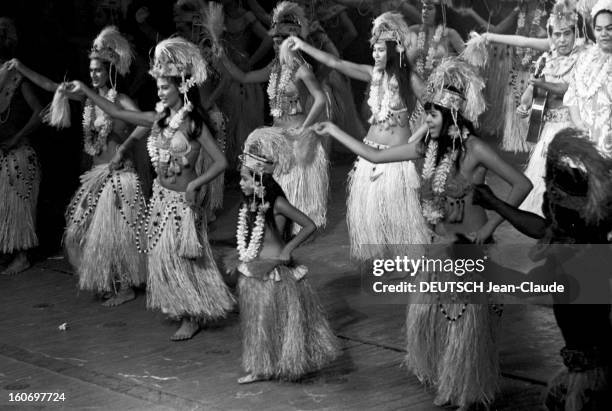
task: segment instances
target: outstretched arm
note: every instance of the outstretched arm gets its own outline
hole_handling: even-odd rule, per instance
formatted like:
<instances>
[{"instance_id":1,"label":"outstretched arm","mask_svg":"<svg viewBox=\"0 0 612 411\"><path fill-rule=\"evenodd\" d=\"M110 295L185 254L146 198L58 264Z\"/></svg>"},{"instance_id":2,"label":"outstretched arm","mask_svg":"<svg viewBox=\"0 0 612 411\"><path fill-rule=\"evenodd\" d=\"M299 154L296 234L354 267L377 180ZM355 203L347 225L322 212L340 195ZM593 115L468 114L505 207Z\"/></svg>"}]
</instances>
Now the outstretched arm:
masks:
<instances>
[{"instance_id":1,"label":"outstretched arm","mask_svg":"<svg viewBox=\"0 0 612 411\"><path fill-rule=\"evenodd\" d=\"M328 134L341 143L354 153L373 163L387 163L413 160L422 157L422 138L426 135L427 129L426 125L421 126L417 131L410 139L415 139L409 143L391 147L383 150L379 150L373 147L367 145L346 133L331 122L322 122L313 126L315 133L323 135Z\"/></svg>"},{"instance_id":2,"label":"outstretched arm","mask_svg":"<svg viewBox=\"0 0 612 411\"><path fill-rule=\"evenodd\" d=\"M281 252L280 259L286 261L290 261L292 251L302 243L316 231L316 226L312 220L302 212L289 203L284 197L278 197L274 205L274 214L279 214L294 222L302 227L298 234L291 239L285 246Z\"/></svg>"},{"instance_id":3,"label":"outstretched arm","mask_svg":"<svg viewBox=\"0 0 612 411\"><path fill-rule=\"evenodd\" d=\"M24 76L39 87L47 91L51 92L55 92L59 85L59 84L40 74L34 71L19 61L19 60L15 58L11 60L9 68L13 68L20 72Z\"/></svg>"},{"instance_id":4,"label":"outstretched arm","mask_svg":"<svg viewBox=\"0 0 612 411\"><path fill-rule=\"evenodd\" d=\"M358 64L343 60L333 55L320 50L314 47L295 36L291 36L290 39L292 42L291 49L295 51L301 50L323 64L333 69L337 70L350 77L359 80L367 82L371 81L372 68L371 66Z\"/></svg>"},{"instance_id":5,"label":"outstretched arm","mask_svg":"<svg viewBox=\"0 0 612 411\"><path fill-rule=\"evenodd\" d=\"M519 47L529 48L540 51L550 51L550 43L548 39L544 38L536 38L517 35L510 35L490 33L484 33L483 36L486 41L496 43Z\"/></svg>"},{"instance_id":6,"label":"outstretched arm","mask_svg":"<svg viewBox=\"0 0 612 411\"><path fill-rule=\"evenodd\" d=\"M72 92L82 92L98 106L104 111L112 117L116 118L131 124L139 126L151 127L157 116L155 112L143 112L135 110L127 110L120 107L103 97L79 81L74 81L70 83Z\"/></svg>"}]
</instances>

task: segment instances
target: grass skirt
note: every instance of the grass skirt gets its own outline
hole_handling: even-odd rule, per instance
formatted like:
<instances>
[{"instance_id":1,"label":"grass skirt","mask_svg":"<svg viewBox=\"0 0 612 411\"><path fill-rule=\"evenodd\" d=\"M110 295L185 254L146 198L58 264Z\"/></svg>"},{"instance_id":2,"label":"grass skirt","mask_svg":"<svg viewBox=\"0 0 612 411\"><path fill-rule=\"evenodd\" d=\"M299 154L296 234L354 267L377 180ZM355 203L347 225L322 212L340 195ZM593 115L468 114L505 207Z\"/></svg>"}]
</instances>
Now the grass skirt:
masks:
<instances>
[{"instance_id":1,"label":"grass skirt","mask_svg":"<svg viewBox=\"0 0 612 411\"><path fill-rule=\"evenodd\" d=\"M529 123L528 119L519 117L515 109L519 106L521 95L527 87L530 75L529 71L518 69L512 69L510 76L510 80L506 86L505 90L503 103L504 111L504 131L502 145L503 150L516 153L529 151L529 145L526 141Z\"/></svg>"},{"instance_id":2,"label":"grass skirt","mask_svg":"<svg viewBox=\"0 0 612 411\"><path fill-rule=\"evenodd\" d=\"M564 367L549 383L548 387L548 391L545 403L548 410L555 411L587 411L608 410L612 409L612 373L609 366L599 366L599 367L577 372L573 372Z\"/></svg>"},{"instance_id":3,"label":"grass skirt","mask_svg":"<svg viewBox=\"0 0 612 411\"><path fill-rule=\"evenodd\" d=\"M417 293L412 304L408 305L406 324L407 342L405 363L421 382L435 386L437 393L436 402L451 403L455 406L462 406L478 403L487 405L492 403L499 384L500 373L496 338L501 318L494 305L489 305L485 296L479 303L461 304L440 304L439 296L435 294ZM420 280L429 281L439 281L434 273L420 273ZM461 316L454 321L447 319L442 312L443 307L446 311L450 318ZM469 274L462 276L462 281L470 281ZM451 298L448 294L443 298Z\"/></svg>"},{"instance_id":4,"label":"grass skirt","mask_svg":"<svg viewBox=\"0 0 612 411\"><path fill-rule=\"evenodd\" d=\"M363 261L386 256L415 254L417 259L423 255L422 245L427 244L430 238L430 230L422 214L419 198L420 181L413 162L408 161L385 164L373 164L362 158L358 158L349 176L347 207L347 219L352 257ZM388 147L363 140L366 144L381 149ZM414 248L407 253L405 245L413 244Z\"/></svg>"},{"instance_id":5,"label":"grass skirt","mask_svg":"<svg viewBox=\"0 0 612 411\"><path fill-rule=\"evenodd\" d=\"M38 245L38 239L36 233L36 218L37 202L40 179L40 170L36 153L30 145L24 145L6 152L0 150L0 253L12 253L18 251L27 250Z\"/></svg>"},{"instance_id":6,"label":"grass skirt","mask_svg":"<svg viewBox=\"0 0 612 411\"><path fill-rule=\"evenodd\" d=\"M273 176L283 190L289 202L313 220L317 227L324 227L326 223L328 194L329 194L329 161L319 138L311 131L306 131L300 135L289 130L277 127L264 127L253 131L245 143L246 151L251 147L257 147L264 156L273 159L275 166ZM292 232L296 234L299 230L298 224L293 224Z\"/></svg>"},{"instance_id":7,"label":"grass skirt","mask_svg":"<svg viewBox=\"0 0 612 411\"><path fill-rule=\"evenodd\" d=\"M205 203L207 217L213 216L215 212L223 207L224 183L224 177L225 173L223 172L208 184L206 188ZM216 107L212 108L208 113L214 128L213 133L215 140L221 151L225 153L227 141L227 132L226 134L227 123L221 111ZM212 159L208 153L204 150L204 169L208 168L212 162Z\"/></svg>"},{"instance_id":8,"label":"grass skirt","mask_svg":"<svg viewBox=\"0 0 612 411\"><path fill-rule=\"evenodd\" d=\"M184 192L174 191L164 188L155 180L147 225L148 255L147 307L160 310L172 317L179 318L186 316L202 320L212 320L224 317L233 306L234 299L223 281L212 254L206 230L206 222L201 208L196 211L188 206L184 199Z\"/></svg>"},{"instance_id":9,"label":"grass skirt","mask_svg":"<svg viewBox=\"0 0 612 411\"><path fill-rule=\"evenodd\" d=\"M110 171L106 163L95 167L81 176L81 186L73 198L67 212L67 225L64 236L64 243L71 264L76 268L79 279L79 287L84 290L101 291L114 291L114 282L119 281L125 286L137 286L143 284L146 278L146 259L138 252L137 241L138 225L146 209L146 202L137 176L133 170L129 169Z\"/></svg>"},{"instance_id":10,"label":"grass skirt","mask_svg":"<svg viewBox=\"0 0 612 411\"><path fill-rule=\"evenodd\" d=\"M305 278L305 267L290 268L284 265L274 265L262 275L247 276L243 274L239 279L239 297L243 344L242 363L246 372L259 376L289 380L296 380L306 374L320 369L337 357L340 353L339 344L328 323L315 292Z\"/></svg>"},{"instance_id":11,"label":"grass skirt","mask_svg":"<svg viewBox=\"0 0 612 411\"><path fill-rule=\"evenodd\" d=\"M538 214L543 217L542 207L543 199L543 195L546 190L545 182L544 178L546 170L546 159L548 146L558 131L572 125L567 109L558 109L556 110L549 110L545 115L545 121L540 138L531 153L529 161L525 173L533 185L533 188L520 207L523 210Z\"/></svg>"}]
</instances>

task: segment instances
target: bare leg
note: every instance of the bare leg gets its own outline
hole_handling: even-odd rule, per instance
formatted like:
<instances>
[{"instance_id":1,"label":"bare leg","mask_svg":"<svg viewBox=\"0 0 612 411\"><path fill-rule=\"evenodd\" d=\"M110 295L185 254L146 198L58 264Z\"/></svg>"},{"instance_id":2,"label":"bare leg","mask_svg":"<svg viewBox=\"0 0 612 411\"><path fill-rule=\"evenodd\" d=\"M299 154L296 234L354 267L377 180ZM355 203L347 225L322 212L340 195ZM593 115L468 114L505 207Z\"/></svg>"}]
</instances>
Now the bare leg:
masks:
<instances>
[{"instance_id":1,"label":"bare leg","mask_svg":"<svg viewBox=\"0 0 612 411\"><path fill-rule=\"evenodd\" d=\"M200 329L200 327L197 321L188 317L183 317L181 321L181 325L174 335L170 339L173 341L179 341L191 339Z\"/></svg>"},{"instance_id":2,"label":"bare leg","mask_svg":"<svg viewBox=\"0 0 612 411\"><path fill-rule=\"evenodd\" d=\"M14 275L19 273L28 269L31 265L27 257L27 251L21 251L16 254L14 258L9 265L5 270L0 273L3 275Z\"/></svg>"},{"instance_id":3,"label":"bare leg","mask_svg":"<svg viewBox=\"0 0 612 411\"><path fill-rule=\"evenodd\" d=\"M119 292L111 297L106 301L102 305L106 307L114 307L135 299L136 295L134 291L131 287L124 287L119 290Z\"/></svg>"}]
</instances>

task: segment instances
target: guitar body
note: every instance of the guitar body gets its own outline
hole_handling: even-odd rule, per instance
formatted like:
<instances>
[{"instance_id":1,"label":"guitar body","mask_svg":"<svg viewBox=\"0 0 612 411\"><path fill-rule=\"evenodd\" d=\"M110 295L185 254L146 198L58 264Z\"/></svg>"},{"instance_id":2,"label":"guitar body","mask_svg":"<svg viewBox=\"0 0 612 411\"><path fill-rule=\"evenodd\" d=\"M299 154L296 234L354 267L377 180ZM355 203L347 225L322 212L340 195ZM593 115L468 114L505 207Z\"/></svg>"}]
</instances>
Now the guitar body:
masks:
<instances>
[{"instance_id":1,"label":"guitar body","mask_svg":"<svg viewBox=\"0 0 612 411\"><path fill-rule=\"evenodd\" d=\"M538 87L534 87L533 98L529 120L529 126L526 141L533 143L536 143L539 139L543 127L544 113L546 108L546 104L548 96L548 92L540 89Z\"/></svg>"}]
</instances>

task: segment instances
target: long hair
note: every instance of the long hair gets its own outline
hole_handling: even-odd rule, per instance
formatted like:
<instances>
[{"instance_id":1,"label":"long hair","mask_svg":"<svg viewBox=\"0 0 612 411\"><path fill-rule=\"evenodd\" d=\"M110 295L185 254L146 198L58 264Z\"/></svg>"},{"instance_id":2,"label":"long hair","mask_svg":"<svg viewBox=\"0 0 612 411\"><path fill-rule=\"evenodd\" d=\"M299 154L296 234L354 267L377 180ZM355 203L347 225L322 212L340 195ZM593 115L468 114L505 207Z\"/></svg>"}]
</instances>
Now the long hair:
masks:
<instances>
[{"instance_id":1,"label":"long hair","mask_svg":"<svg viewBox=\"0 0 612 411\"><path fill-rule=\"evenodd\" d=\"M436 155L436 160L435 164L438 165L444 155L453 150L453 145L456 149L461 142L456 141L453 143L454 138L448 134L450 127L455 125L451 111L446 108L430 102L424 103L424 109L427 111L434 109L440 112L442 116L442 125L438 139L438 147ZM458 128L462 130L465 126L471 135L475 135L473 124L468 120L464 118L461 114L457 113L456 119ZM459 166L460 155L455 162L455 166L458 170Z\"/></svg>"},{"instance_id":2,"label":"long hair","mask_svg":"<svg viewBox=\"0 0 612 411\"><path fill-rule=\"evenodd\" d=\"M286 195L280 186L271 174L264 174L262 177L262 182L265 192L263 201L269 203L269 207L266 212L265 219L266 225L268 225L281 234L281 237L285 242L289 240L291 229L290 230L291 224L287 223L284 228L283 232L280 232L274 217L274 206L277 199L281 197L286 199ZM247 225L249 228L249 233L251 233L255 223L256 213L247 208ZM251 196L247 196L243 192L242 196L243 200L241 206L250 204ZM253 172L249 171L253 177L254 176ZM248 240L250 239L250 234Z\"/></svg>"},{"instance_id":3,"label":"long hair","mask_svg":"<svg viewBox=\"0 0 612 411\"><path fill-rule=\"evenodd\" d=\"M187 91L187 98L193 105L193 110L188 113L188 117L194 122L195 127L193 133L188 136L189 140L197 139L201 132L204 125L211 133L214 129L207 113L202 106L200 100L199 87L193 86ZM170 115L170 109L166 107L157 122L157 126L162 130L165 126L165 121ZM180 77L165 77L178 89L182 80ZM179 98L182 98L182 94L179 94Z\"/></svg>"},{"instance_id":4,"label":"long hair","mask_svg":"<svg viewBox=\"0 0 612 411\"><path fill-rule=\"evenodd\" d=\"M392 41L385 41L387 58L385 70L390 79L395 76L399 85L399 94L405 106L408 107L414 95L411 84L412 67L406 55L405 51L401 57L401 66L400 63L400 53L396 50L397 44ZM369 87L373 87L371 83Z\"/></svg>"}]
</instances>

